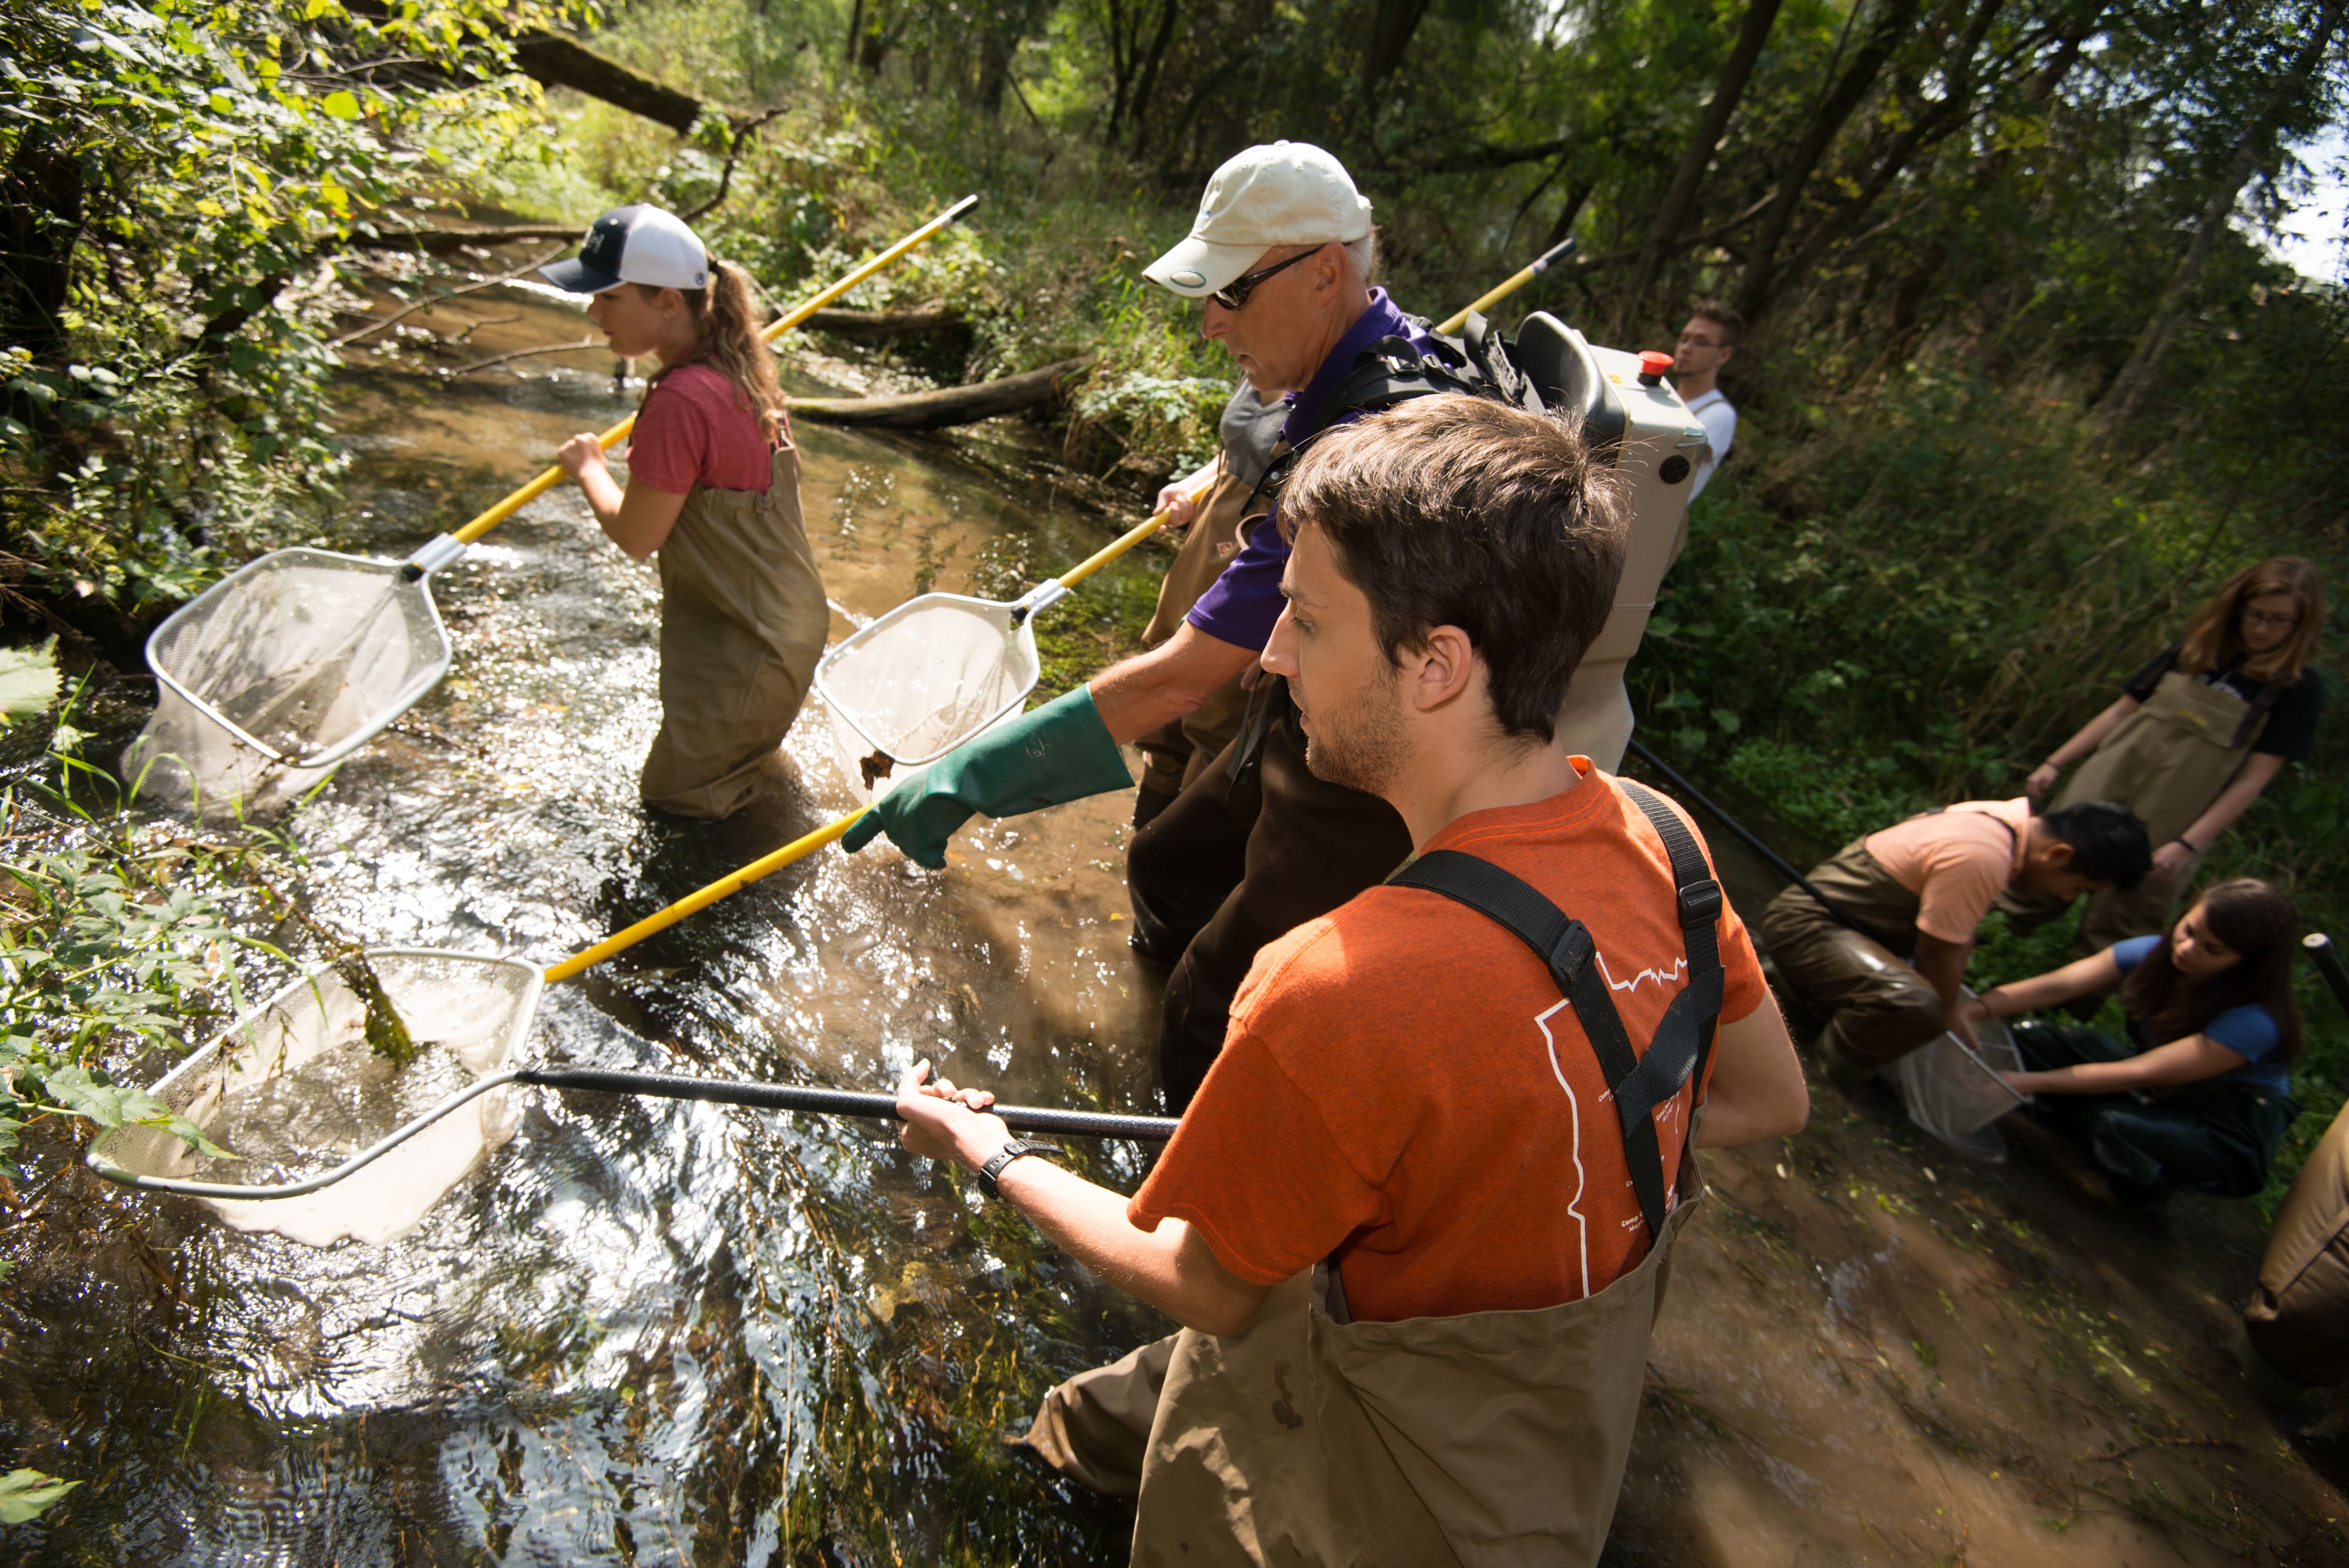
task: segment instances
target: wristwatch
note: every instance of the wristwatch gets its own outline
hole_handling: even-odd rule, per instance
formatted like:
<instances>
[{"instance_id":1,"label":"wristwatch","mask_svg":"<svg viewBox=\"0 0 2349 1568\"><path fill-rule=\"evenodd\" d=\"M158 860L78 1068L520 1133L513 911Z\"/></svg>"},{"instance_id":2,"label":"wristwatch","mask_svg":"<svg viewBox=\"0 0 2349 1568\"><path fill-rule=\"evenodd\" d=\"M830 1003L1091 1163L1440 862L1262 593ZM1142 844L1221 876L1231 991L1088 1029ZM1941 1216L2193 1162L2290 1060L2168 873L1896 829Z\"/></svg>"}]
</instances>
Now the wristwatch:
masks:
<instances>
[{"instance_id":1,"label":"wristwatch","mask_svg":"<svg viewBox=\"0 0 2349 1568\"><path fill-rule=\"evenodd\" d=\"M1001 1171L1013 1161L1024 1156L1039 1154L1057 1155L1062 1152L1061 1145L1046 1140L1019 1138L1010 1141L999 1149L978 1170L978 1179L982 1190L988 1199L999 1198L998 1179Z\"/></svg>"}]
</instances>

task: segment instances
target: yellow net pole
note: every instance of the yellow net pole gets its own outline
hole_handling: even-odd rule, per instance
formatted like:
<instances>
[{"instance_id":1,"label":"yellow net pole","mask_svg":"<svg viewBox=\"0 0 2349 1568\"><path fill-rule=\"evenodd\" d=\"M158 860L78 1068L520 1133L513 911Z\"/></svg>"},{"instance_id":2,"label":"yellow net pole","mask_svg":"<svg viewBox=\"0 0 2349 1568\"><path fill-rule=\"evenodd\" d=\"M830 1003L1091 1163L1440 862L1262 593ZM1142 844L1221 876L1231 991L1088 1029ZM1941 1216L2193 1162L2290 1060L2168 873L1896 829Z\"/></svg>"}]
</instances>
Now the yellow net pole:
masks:
<instances>
[{"instance_id":1,"label":"yellow net pole","mask_svg":"<svg viewBox=\"0 0 2349 1568\"><path fill-rule=\"evenodd\" d=\"M1133 528L1112 544L1062 575L1057 579L1063 587L1072 587L1113 561L1149 536L1164 524L1170 514L1162 510ZM1216 482L1216 475L1211 475L1188 493L1195 504Z\"/></svg>"},{"instance_id":2,"label":"yellow net pole","mask_svg":"<svg viewBox=\"0 0 2349 1568\"><path fill-rule=\"evenodd\" d=\"M1445 336L1456 333L1464 326L1469 316L1485 312L1513 294L1553 265L1564 259L1577 248L1577 242L1569 237L1461 311L1438 325L1435 331Z\"/></svg>"},{"instance_id":3,"label":"yellow net pole","mask_svg":"<svg viewBox=\"0 0 2349 1568\"><path fill-rule=\"evenodd\" d=\"M629 947L840 838L869 808L863 808L790 843L544 971L543 978L548 983L569 979Z\"/></svg>"},{"instance_id":4,"label":"yellow net pole","mask_svg":"<svg viewBox=\"0 0 2349 1568\"><path fill-rule=\"evenodd\" d=\"M567 980L840 838L871 809L866 806L786 845L543 972L549 983ZM1071 587L1124 554L1163 525L1168 514L1159 512L1058 578L1062 587ZM977 199L969 198L931 225L770 328L770 337L788 327L891 258L963 212ZM1570 240L1471 306L1474 311L1504 297L1572 249ZM1214 484L1212 474L1191 492L1195 501ZM1454 331L1467 311L1441 329Z\"/></svg>"},{"instance_id":5,"label":"yellow net pole","mask_svg":"<svg viewBox=\"0 0 2349 1568\"><path fill-rule=\"evenodd\" d=\"M888 265L966 214L978 203L978 196L969 195L763 329L761 340L771 343L785 332L802 324L812 314ZM566 477L564 470L559 465L549 468L453 533L459 543L470 545ZM598 436L599 444L605 452L627 437L635 426L636 415L631 415Z\"/></svg>"}]
</instances>

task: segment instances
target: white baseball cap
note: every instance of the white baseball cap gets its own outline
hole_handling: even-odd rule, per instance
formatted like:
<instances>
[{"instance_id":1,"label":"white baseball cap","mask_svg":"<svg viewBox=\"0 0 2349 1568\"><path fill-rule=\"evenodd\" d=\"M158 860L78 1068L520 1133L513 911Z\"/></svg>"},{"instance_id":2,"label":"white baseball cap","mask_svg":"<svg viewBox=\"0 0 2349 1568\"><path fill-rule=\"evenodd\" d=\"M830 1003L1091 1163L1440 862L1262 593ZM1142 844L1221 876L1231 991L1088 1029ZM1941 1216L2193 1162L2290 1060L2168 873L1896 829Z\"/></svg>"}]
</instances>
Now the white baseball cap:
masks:
<instances>
[{"instance_id":1,"label":"white baseball cap","mask_svg":"<svg viewBox=\"0 0 2349 1568\"><path fill-rule=\"evenodd\" d=\"M687 290L708 287L709 265L706 246L680 218L659 207L632 203L604 214L592 225L577 257L540 267L541 275L565 292L598 295L627 282Z\"/></svg>"},{"instance_id":2,"label":"white baseball cap","mask_svg":"<svg viewBox=\"0 0 2349 1568\"><path fill-rule=\"evenodd\" d=\"M1283 140L1247 149L1221 166L1209 181L1190 234L1144 269L1144 276L1179 295L1195 299L1215 293L1247 272L1268 247L1356 241L1371 234L1371 209L1337 158L1317 146Z\"/></svg>"}]
</instances>

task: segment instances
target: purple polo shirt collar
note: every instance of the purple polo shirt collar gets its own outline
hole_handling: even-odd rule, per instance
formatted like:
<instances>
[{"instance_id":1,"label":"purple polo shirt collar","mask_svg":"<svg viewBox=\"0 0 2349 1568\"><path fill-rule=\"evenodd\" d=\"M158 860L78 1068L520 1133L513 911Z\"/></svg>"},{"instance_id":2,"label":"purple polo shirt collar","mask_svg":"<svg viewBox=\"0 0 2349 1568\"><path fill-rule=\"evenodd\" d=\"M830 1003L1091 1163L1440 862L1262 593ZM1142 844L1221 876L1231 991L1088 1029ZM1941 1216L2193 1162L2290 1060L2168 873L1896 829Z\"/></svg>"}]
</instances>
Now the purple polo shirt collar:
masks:
<instances>
[{"instance_id":1,"label":"purple polo shirt collar","mask_svg":"<svg viewBox=\"0 0 2349 1568\"><path fill-rule=\"evenodd\" d=\"M1238 648L1262 649L1285 605L1278 587L1290 550L1274 516L1269 515L1248 530L1240 549L1185 618L1195 629ZM1362 353L1390 336L1404 337L1424 351L1429 342L1392 303L1384 290L1373 288L1366 310L1335 345L1303 390L1287 396L1291 410L1283 427L1283 437L1293 447L1311 432L1310 422Z\"/></svg>"},{"instance_id":2,"label":"purple polo shirt collar","mask_svg":"<svg viewBox=\"0 0 2349 1568\"><path fill-rule=\"evenodd\" d=\"M1410 321L1392 304L1384 288L1373 287L1370 292L1369 304L1361 317L1343 334L1302 390L1283 395L1291 410L1283 427L1283 438L1294 447L1312 432L1311 422L1325 401L1353 368L1360 355L1392 335L1417 340Z\"/></svg>"}]
</instances>

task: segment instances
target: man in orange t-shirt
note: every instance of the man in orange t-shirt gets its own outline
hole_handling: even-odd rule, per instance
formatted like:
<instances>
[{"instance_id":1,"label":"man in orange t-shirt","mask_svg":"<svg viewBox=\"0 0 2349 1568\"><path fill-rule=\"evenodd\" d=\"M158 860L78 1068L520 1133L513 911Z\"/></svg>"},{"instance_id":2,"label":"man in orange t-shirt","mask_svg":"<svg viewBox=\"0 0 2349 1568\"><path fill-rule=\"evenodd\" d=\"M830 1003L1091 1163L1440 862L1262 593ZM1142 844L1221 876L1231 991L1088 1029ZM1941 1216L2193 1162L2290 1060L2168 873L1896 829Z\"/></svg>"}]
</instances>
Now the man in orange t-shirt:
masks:
<instances>
[{"instance_id":1,"label":"man in orange t-shirt","mask_svg":"<svg viewBox=\"0 0 2349 1568\"><path fill-rule=\"evenodd\" d=\"M1723 899L1698 837L1674 808L1552 743L1568 676L1610 610L1624 529L1609 472L1557 422L1478 399L1427 399L1318 439L1290 479L1282 512L1295 541L1265 668L1289 680L1315 774L1391 801L1420 855L1402 874L1263 949L1237 1000L1226 1044L1155 1169L1132 1201L1034 1158L982 1108L990 1097L909 1074L899 1093L909 1147L967 1166L1076 1257L1186 1325L1182 1334L1051 1391L1026 1442L1068 1475L1138 1497L1134 1561L1446 1563L1475 1548L1588 1564L1602 1548L1630 1438L1663 1262L1701 1186L1691 1149L1791 1133L1807 1114L1802 1076L1741 922Z\"/></svg>"},{"instance_id":2,"label":"man in orange t-shirt","mask_svg":"<svg viewBox=\"0 0 2349 1568\"><path fill-rule=\"evenodd\" d=\"M2136 885L2151 862L2145 827L2127 808L2108 803L2082 803L2034 818L2026 797L2000 802L1971 800L1921 815L1858 839L1808 873L1809 888L1790 887L1766 908L1757 926L1780 979L1804 1002L1827 1014L1816 1045L1833 1080L1855 1089L1881 1067L1951 1029L1965 1030L1958 1003L1978 924L2006 890L2069 902L2085 892Z\"/></svg>"}]
</instances>

